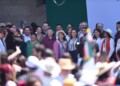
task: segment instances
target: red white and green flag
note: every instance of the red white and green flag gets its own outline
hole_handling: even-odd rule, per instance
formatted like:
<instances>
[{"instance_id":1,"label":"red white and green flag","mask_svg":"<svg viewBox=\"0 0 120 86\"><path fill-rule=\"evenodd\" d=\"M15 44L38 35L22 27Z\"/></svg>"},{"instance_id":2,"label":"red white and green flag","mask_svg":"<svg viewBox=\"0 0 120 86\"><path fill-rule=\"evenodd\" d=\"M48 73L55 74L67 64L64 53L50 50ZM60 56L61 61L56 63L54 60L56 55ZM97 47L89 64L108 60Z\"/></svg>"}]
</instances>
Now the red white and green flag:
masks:
<instances>
[{"instance_id":1,"label":"red white and green flag","mask_svg":"<svg viewBox=\"0 0 120 86\"><path fill-rule=\"evenodd\" d=\"M84 63L83 68L86 69L86 68L89 69L94 69L95 68L94 64L95 66L95 62L93 57L94 57L93 47L94 41L92 37L90 29L88 27L87 32L87 34L84 46L84 59L83 57Z\"/></svg>"}]
</instances>

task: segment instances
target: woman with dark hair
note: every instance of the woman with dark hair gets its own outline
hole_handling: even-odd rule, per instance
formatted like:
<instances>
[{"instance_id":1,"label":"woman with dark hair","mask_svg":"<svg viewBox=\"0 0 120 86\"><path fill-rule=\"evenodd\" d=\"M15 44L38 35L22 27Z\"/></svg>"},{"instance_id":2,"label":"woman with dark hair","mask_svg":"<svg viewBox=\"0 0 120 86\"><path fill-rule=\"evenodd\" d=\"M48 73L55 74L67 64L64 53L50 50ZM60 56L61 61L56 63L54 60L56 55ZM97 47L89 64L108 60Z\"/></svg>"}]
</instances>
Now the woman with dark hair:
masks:
<instances>
[{"instance_id":1,"label":"woman with dark hair","mask_svg":"<svg viewBox=\"0 0 120 86\"><path fill-rule=\"evenodd\" d=\"M68 49L72 57L73 62L77 63L78 59L77 54L77 50L76 46L78 41L79 41L77 34L77 32L74 28L72 31L71 38L68 44Z\"/></svg>"},{"instance_id":2,"label":"woman with dark hair","mask_svg":"<svg viewBox=\"0 0 120 86\"><path fill-rule=\"evenodd\" d=\"M109 60L110 60L113 54L115 49L114 45L114 41L112 37L112 31L109 29L107 29L104 34L104 38L105 37L102 43L101 50L101 52L107 52Z\"/></svg>"},{"instance_id":3,"label":"woman with dark hair","mask_svg":"<svg viewBox=\"0 0 120 86\"><path fill-rule=\"evenodd\" d=\"M70 28L67 28L67 33L66 38L68 42L69 42L69 41L71 37L71 33L73 28L72 27L68 27Z\"/></svg>"},{"instance_id":4,"label":"woman with dark hair","mask_svg":"<svg viewBox=\"0 0 120 86\"><path fill-rule=\"evenodd\" d=\"M55 41L53 46L53 50L57 59L61 58L61 56L62 56L65 51L66 53L67 44L66 37L64 33L65 32L59 31L58 34L58 40Z\"/></svg>"},{"instance_id":5,"label":"woman with dark hair","mask_svg":"<svg viewBox=\"0 0 120 86\"><path fill-rule=\"evenodd\" d=\"M31 25L33 33L35 33L36 30L38 25L34 22L32 22Z\"/></svg>"},{"instance_id":6,"label":"woman with dark hair","mask_svg":"<svg viewBox=\"0 0 120 86\"><path fill-rule=\"evenodd\" d=\"M99 47L99 52L102 44L101 34L102 35L100 30L99 29L95 29L94 32L93 38L95 42L96 43L97 43Z\"/></svg>"},{"instance_id":7,"label":"woman with dark hair","mask_svg":"<svg viewBox=\"0 0 120 86\"><path fill-rule=\"evenodd\" d=\"M37 44L39 44L38 40L37 42L36 34L31 34L30 40L31 39L28 43L27 41L26 53L28 57L29 56L32 55L32 51L33 47Z\"/></svg>"},{"instance_id":8,"label":"woman with dark hair","mask_svg":"<svg viewBox=\"0 0 120 86\"><path fill-rule=\"evenodd\" d=\"M26 43L25 43L22 35L19 29L18 28L14 34L14 38L13 36L14 40L13 39L15 46L19 46L21 51L21 54L25 56L26 56Z\"/></svg>"},{"instance_id":9,"label":"woman with dark hair","mask_svg":"<svg viewBox=\"0 0 120 86\"><path fill-rule=\"evenodd\" d=\"M101 23L97 23L95 27L95 29L99 29L101 32L101 37L104 38L104 34L105 32L103 27L105 26Z\"/></svg>"},{"instance_id":10,"label":"woman with dark hair","mask_svg":"<svg viewBox=\"0 0 120 86\"><path fill-rule=\"evenodd\" d=\"M42 27L40 26L38 26L36 30L37 38L37 40L41 43L42 40L45 36L43 33Z\"/></svg>"}]
</instances>

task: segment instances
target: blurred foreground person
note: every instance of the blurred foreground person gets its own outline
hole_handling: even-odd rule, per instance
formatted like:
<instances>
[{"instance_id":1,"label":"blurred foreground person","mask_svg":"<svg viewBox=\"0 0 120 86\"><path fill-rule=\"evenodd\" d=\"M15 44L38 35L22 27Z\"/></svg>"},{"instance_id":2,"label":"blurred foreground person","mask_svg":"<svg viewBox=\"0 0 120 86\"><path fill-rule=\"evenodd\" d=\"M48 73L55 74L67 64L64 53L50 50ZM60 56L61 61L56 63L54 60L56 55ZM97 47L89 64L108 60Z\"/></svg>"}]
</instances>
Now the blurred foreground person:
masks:
<instances>
[{"instance_id":1,"label":"blurred foreground person","mask_svg":"<svg viewBox=\"0 0 120 86\"><path fill-rule=\"evenodd\" d=\"M115 77L111 77L110 74L110 70L117 64L114 62L108 63L104 62L104 63L97 65L96 66L97 70L98 68L99 70L97 74L98 78L96 84L99 86L116 86L115 83L116 78Z\"/></svg>"},{"instance_id":2,"label":"blurred foreground person","mask_svg":"<svg viewBox=\"0 0 120 86\"><path fill-rule=\"evenodd\" d=\"M57 79L55 80L58 80L62 85L64 82L64 81L68 76L68 75L72 73L72 71L76 66L72 61L71 59L67 58L60 58L59 60L59 64L61 68L61 72L59 76L55 78Z\"/></svg>"},{"instance_id":3,"label":"blurred foreground person","mask_svg":"<svg viewBox=\"0 0 120 86\"><path fill-rule=\"evenodd\" d=\"M15 78L14 69L10 64L4 64L0 66L0 71L1 75L0 76L1 80L0 85L5 86L17 86L15 82Z\"/></svg>"},{"instance_id":4,"label":"blurred foreground person","mask_svg":"<svg viewBox=\"0 0 120 86\"><path fill-rule=\"evenodd\" d=\"M49 57L45 59L42 66L41 67L43 70L43 76L39 76L39 77L43 83L43 86L50 86L50 83L51 85L53 78L54 80L54 77L58 76L58 75L60 72L60 67L59 66L53 58ZM38 75L37 74L37 76L38 76Z\"/></svg>"},{"instance_id":5,"label":"blurred foreground person","mask_svg":"<svg viewBox=\"0 0 120 86\"><path fill-rule=\"evenodd\" d=\"M22 81L27 82L27 80L39 72L37 70L39 66L39 59L38 58L34 56L30 56L29 58L28 56L27 62L26 60L25 64L27 67L27 72L23 75L19 77L18 77L17 81L19 84L19 81Z\"/></svg>"},{"instance_id":6,"label":"blurred foreground person","mask_svg":"<svg viewBox=\"0 0 120 86\"><path fill-rule=\"evenodd\" d=\"M42 82L39 78L35 77L32 77L27 81L27 85L25 86L43 86L42 83ZM47 83L47 82L46 81L46 83Z\"/></svg>"}]
</instances>

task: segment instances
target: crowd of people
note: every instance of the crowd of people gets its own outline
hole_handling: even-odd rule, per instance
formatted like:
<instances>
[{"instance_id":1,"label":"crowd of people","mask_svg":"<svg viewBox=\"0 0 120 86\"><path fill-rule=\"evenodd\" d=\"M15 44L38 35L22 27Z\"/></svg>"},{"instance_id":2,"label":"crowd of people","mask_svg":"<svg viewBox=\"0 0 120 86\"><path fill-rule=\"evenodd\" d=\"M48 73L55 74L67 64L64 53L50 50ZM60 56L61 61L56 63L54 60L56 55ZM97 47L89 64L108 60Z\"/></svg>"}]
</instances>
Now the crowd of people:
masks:
<instances>
[{"instance_id":1,"label":"crowd of people","mask_svg":"<svg viewBox=\"0 0 120 86\"><path fill-rule=\"evenodd\" d=\"M106 29L104 28L104 24L100 23L97 23L93 32L94 33L90 33L89 28L87 22L81 22L79 25L79 31L76 30L72 24L68 24L66 28L67 29L63 29L62 25L57 23L56 27L56 31L55 31L51 28L47 22L45 22L40 26L34 23L30 25L26 23L20 29L15 25L9 22L7 23L0 23L0 86L117 86L115 85L120 86L120 31L120 22L119 20L116 24L116 33L114 37L112 37L112 29ZM93 42L89 41L87 49L91 52L89 55L89 59L85 60L85 55L87 51L85 51L85 42L88 42L87 38L90 39L89 35L93 38ZM89 48L89 44L91 44L92 48Z\"/></svg>"}]
</instances>

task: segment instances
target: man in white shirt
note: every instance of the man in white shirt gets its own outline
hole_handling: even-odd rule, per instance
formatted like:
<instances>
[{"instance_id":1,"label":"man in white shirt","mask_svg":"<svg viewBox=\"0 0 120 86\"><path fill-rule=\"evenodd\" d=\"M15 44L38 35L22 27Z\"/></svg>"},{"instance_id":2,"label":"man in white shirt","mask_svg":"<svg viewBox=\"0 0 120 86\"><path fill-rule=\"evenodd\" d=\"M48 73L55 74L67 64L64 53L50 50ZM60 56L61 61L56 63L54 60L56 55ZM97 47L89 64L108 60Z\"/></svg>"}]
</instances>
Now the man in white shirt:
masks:
<instances>
[{"instance_id":1,"label":"man in white shirt","mask_svg":"<svg viewBox=\"0 0 120 86\"><path fill-rule=\"evenodd\" d=\"M24 29L24 34L23 35L24 41L25 43L29 41L30 41L30 36L31 30L29 26L26 26Z\"/></svg>"},{"instance_id":2,"label":"man in white shirt","mask_svg":"<svg viewBox=\"0 0 120 86\"><path fill-rule=\"evenodd\" d=\"M82 31L88 27L88 26L87 22L81 22L79 25L80 32L79 30L78 35L79 39L84 36L84 32L83 34L84 31Z\"/></svg>"}]
</instances>

